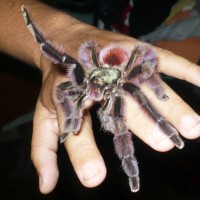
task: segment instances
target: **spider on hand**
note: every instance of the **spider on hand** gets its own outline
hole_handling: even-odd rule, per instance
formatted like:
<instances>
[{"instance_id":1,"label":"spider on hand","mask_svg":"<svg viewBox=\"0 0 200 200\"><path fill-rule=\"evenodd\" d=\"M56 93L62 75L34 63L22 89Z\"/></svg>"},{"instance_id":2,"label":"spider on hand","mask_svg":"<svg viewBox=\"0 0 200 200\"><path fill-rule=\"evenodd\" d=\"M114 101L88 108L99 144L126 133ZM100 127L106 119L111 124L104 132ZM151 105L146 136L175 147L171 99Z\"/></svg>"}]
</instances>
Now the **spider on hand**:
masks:
<instances>
[{"instance_id":1,"label":"spider on hand","mask_svg":"<svg viewBox=\"0 0 200 200\"><path fill-rule=\"evenodd\" d=\"M60 142L64 142L70 133L78 133L81 127L84 108L84 102L89 99L95 102L101 102L102 107L99 109L98 113L102 126L105 131L113 132L115 150L122 163L122 167L124 171L128 176L130 188L132 192L136 192L140 189L138 164L134 154L134 149L132 139L132 134L128 129L125 119L125 111L126 107L124 98L124 95L129 95L141 106L142 110L146 112L150 118L156 122L158 126L178 148L182 148L184 144L177 131L152 105L140 89L141 83L146 83L154 92L158 99L167 101L168 97L165 93L163 88L160 83L160 78L157 69L157 56L149 44L143 43L138 43L131 51L116 44L111 44L101 49L92 41L87 41L80 45L78 57L78 61L73 58L69 55L60 51L50 42L45 39L31 19L27 9L22 5L22 12L26 23L30 31L33 35L35 39L40 45L42 53L53 62L67 69L67 81L57 85L56 92L58 110L64 115L64 125L60 125L62 134L60 138Z\"/></svg>"}]
</instances>

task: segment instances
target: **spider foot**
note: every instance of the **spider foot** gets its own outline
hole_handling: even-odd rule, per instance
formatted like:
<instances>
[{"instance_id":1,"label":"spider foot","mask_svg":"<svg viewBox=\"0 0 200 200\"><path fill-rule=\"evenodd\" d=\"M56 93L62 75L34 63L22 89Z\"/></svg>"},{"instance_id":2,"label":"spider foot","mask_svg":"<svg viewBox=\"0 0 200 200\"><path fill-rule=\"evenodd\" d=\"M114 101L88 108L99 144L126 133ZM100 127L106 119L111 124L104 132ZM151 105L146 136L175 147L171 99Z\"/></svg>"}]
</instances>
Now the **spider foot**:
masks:
<instances>
[{"instance_id":1,"label":"spider foot","mask_svg":"<svg viewBox=\"0 0 200 200\"><path fill-rule=\"evenodd\" d=\"M184 147L184 143L180 136L179 135L177 130L170 124L169 125L169 121L168 123L164 118L160 117L159 120L157 120L158 125L164 133L174 144L177 148L182 149Z\"/></svg>"},{"instance_id":2,"label":"spider foot","mask_svg":"<svg viewBox=\"0 0 200 200\"><path fill-rule=\"evenodd\" d=\"M129 185L132 193L133 192L138 192L140 188L140 183L138 175L137 177L129 177Z\"/></svg>"},{"instance_id":3,"label":"spider foot","mask_svg":"<svg viewBox=\"0 0 200 200\"><path fill-rule=\"evenodd\" d=\"M71 133L75 134L78 133L81 127L82 121L82 110L77 108L75 108L73 107L73 103L70 99L66 98L62 98L64 97L60 94L62 93L58 93L57 96L57 100L59 100L57 107L59 121L59 125L60 131L62 134L60 137L60 143L64 143L68 137L69 134Z\"/></svg>"},{"instance_id":4,"label":"spider foot","mask_svg":"<svg viewBox=\"0 0 200 200\"><path fill-rule=\"evenodd\" d=\"M124 171L127 175L129 177L128 181L129 179L129 185L132 192L137 192L140 188L139 172L138 165L137 161L133 154L133 151L132 154L124 156L123 155L122 162L122 167ZM127 149L123 149L124 153L127 152L128 152ZM128 147L128 146L124 148L133 148L129 146L130 147ZM125 139L124 137L123 140ZM127 140L126 142L128 142Z\"/></svg>"},{"instance_id":5,"label":"spider foot","mask_svg":"<svg viewBox=\"0 0 200 200\"><path fill-rule=\"evenodd\" d=\"M170 98L166 95L164 94L161 96L157 95L158 99L164 101L166 101Z\"/></svg>"},{"instance_id":6,"label":"spider foot","mask_svg":"<svg viewBox=\"0 0 200 200\"><path fill-rule=\"evenodd\" d=\"M82 121L82 116L78 118L76 118L66 119L64 127L64 132L60 137L60 143L64 143L67 139L70 134L77 134L79 131L81 127Z\"/></svg>"},{"instance_id":7,"label":"spider foot","mask_svg":"<svg viewBox=\"0 0 200 200\"><path fill-rule=\"evenodd\" d=\"M70 134L77 134L77 132L67 132L69 133L64 133L59 137L59 141L60 143L64 143L68 138Z\"/></svg>"},{"instance_id":8,"label":"spider foot","mask_svg":"<svg viewBox=\"0 0 200 200\"><path fill-rule=\"evenodd\" d=\"M166 101L170 98L165 94L165 92L164 88L160 85L159 80L154 79L156 80L153 79L153 78L150 79L152 79L151 82L152 82L152 80L155 82L154 85L151 83L150 84L150 80L148 83L150 88L154 91L157 98L162 101ZM156 83L156 87L155 85Z\"/></svg>"},{"instance_id":9,"label":"spider foot","mask_svg":"<svg viewBox=\"0 0 200 200\"><path fill-rule=\"evenodd\" d=\"M170 137L170 140L174 143L177 148L182 149L184 147L184 143L182 139L181 139L179 135L174 135Z\"/></svg>"},{"instance_id":10,"label":"spider foot","mask_svg":"<svg viewBox=\"0 0 200 200\"><path fill-rule=\"evenodd\" d=\"M60 143L64 143L67 139L69 135L69 133L63 133L60 137L59 139Z\"/></svg>"},{"instance_id":11,"label":"spider foot","mask_svg":"<svg viewBox=\"0 0 200 200\"><path fill-rule=\"evenodd\" d=\"M161 117L157 119L158 126L159 126L166 136L168 136L168 137L174 144L177 148L182 149L184 147L184 143L180 136L179 135L177 130L167 121L163 118L160 116Z\"/></svg>"}]
</instances>

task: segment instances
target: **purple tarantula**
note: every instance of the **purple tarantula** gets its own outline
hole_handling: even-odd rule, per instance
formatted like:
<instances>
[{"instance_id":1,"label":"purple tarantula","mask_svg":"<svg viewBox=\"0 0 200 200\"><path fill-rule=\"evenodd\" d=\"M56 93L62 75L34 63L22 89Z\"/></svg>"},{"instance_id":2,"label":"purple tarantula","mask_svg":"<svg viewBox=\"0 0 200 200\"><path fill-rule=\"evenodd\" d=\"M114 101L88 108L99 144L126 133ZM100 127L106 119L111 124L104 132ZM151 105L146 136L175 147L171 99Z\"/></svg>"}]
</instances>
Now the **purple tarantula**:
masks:
<instances>
[{"instance_id":1,"label":"purple tarantula","mask_svg":"<svg viewBox=\"0 0 200 200\"><path fill-rule=\"evenodd\" d=\"M63 113L65 121L60 139L60 143L66 140L69 133L78 133L81 127L84 108L84 102L88 99L102 103L102 107L99 109L98 113L102 126L105 130L113 133L115 150L122 163L122 167L129 179L129 184L132 192L137 192L140 186L139 181L139 173L138 164L134 154L134 149L132 139L132 133L129 131L125 121L125 104L124 95L129 95L135 100L150 117L178 148L182 148L184 144L177 131L169 122L165 120L151 104L147 98L140 89L140 84L144 82L153 90L158 99L163 100L169 99L160 83L160 79L156 69L157 65L157 58L155 53L149 44L139 43L130 51L125 48L118 45L112 44L100 50L96 43L91 41L87 41L80 45L78 61L67 54L60 51L50 42L45 39L39 31L31 19L26 7L22 6L22 10L25 21L30 31L33 35L36 41L40 44L41 50L51 61L67 68L67 81L62 83L57 86L57 105L59 112Z\"/></svg>"}]
</instances>

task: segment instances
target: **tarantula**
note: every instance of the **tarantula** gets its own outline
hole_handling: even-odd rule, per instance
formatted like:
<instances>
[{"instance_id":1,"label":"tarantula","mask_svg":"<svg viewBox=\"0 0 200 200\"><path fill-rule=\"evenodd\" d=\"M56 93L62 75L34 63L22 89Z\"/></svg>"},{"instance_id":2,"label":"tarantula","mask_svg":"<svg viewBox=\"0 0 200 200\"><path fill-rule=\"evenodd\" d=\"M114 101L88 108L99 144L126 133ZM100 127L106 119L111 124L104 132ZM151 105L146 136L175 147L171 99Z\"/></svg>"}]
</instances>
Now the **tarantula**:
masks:
<instances>
[{"instance_id":1,"label":"tarantula","mask_svg":"<svg viewBox=\"0 0 200 200\"><path fill-rule=\"evenodd\" d=\"M42 53L53 62L62 66L67 69L67 81L59 84L56 89L57 105L59 111L64 115L65 123L61 131L60 142L64 142L69 133L78 133L81 127L84 108L84 102L89 99L95 102L101 102L102 106L99 110L98 113L102 126L105 130L113 133L115 150L119 158L122 162L122 167L124 171L128 176L130 188L132 192L137 192L140 186L139 179L139 173L138 164L134 154L134 149L132 141L132 134L128 129L125 119L125 104L124 95L128 95L132 97L150 117L178 148L182 148L184 144L177 131L152 105L140 89L140 85L145 82L154 92L158 99L167 101L168 97L165 93L163 88L160 83L160 78L157 71L157 56L149 44L140 43L133 48L132 51L118 45L112 44L100 49L95 42L87 41L80 45L79 52L79 57L78 61L69 55L60 51L50 42L46 40L40 32L35 24L32 20L26 8L22 5L22 10L25 21L30 31L33 35L35 39L40 45Z\"/></svg>"}]
</instances>

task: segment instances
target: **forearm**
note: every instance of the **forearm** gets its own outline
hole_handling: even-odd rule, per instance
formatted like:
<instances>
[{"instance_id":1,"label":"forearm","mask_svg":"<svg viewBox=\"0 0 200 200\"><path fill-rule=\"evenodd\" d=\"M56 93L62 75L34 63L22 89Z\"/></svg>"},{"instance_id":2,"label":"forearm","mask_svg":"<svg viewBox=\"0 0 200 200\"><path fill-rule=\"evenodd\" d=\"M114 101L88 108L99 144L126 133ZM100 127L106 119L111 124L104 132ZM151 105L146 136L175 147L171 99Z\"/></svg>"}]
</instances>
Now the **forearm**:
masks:
<instances>
[{"instance_id":1,"label":"forearm","mask_svg":"<svg viewBox=\"0 0 200 200\"><path fill-rule=\"evenodd\" d=\"M66 37L70 37L77 28L83 24L71 17L36 0L11 0L9 1L0 1L0 6L1 10L0 15L0 51L4 52L33 65L37 65L39 68L40 62L41 52L38 44L34 40L32 36L28 30L24 22L21 12L21 6L24 5L30 10L32 17L46 35L51 37L55 37L57 30L61 28L65 24L68 28L66 35Z\"/></svg>"}]
</instances>

